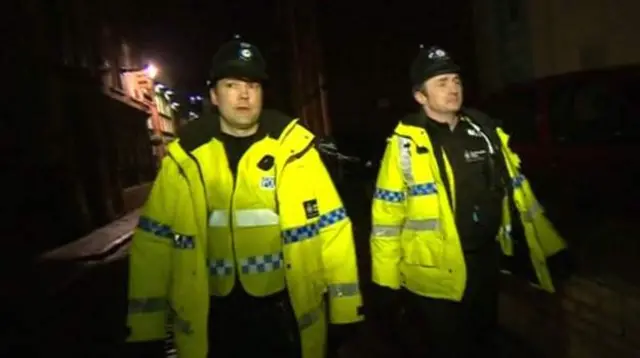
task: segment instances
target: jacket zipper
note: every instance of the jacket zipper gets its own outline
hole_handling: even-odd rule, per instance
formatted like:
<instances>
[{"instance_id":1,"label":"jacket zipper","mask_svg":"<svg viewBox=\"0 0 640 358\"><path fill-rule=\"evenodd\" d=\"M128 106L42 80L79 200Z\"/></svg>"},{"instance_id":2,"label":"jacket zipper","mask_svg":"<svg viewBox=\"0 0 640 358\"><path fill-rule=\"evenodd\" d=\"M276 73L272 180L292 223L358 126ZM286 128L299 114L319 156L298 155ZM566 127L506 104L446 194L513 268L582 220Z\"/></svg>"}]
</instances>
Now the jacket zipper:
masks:
<instances>
[{"instance_id":1,"label":"jacket zipper","mask_svg":"<svg viewBox=\"0 0 640 358\"><path fill-rule=\"evenodd\" d=\"M229 226L231 241L233 258L236 266L236 271L239 266L240 268L240 263L238 262L235 245L235 241L233 223L234 223L233 218L234 215L233 210L233 205L236 186L237 181L236 178L232 178L233 182L229 208ZM240 281L239 273L236 273L237 280Z\"/></svg>"},{"instance_id":2,"label":"jacket zipper","mask_svg":"<svg viewBox=\"0 0 640 358\"><path fill-rule=\"evenodd\" d=\"M233 216L234 218L233 206L236 188L239 176L239 170L242 159L245 155L249 148L241 155L236 165L235 175L233 175L233 170L231 173L233 182L230 200L229 211L229 227L231 240L232 250L233 259L236 267L236 272L239 266L241 270L241 266L238 260L237 255L235 244L234 229L233 225L234 223ZM240 275L238 271L235 276L240 284Z\"/></svg>"}]
</instances>

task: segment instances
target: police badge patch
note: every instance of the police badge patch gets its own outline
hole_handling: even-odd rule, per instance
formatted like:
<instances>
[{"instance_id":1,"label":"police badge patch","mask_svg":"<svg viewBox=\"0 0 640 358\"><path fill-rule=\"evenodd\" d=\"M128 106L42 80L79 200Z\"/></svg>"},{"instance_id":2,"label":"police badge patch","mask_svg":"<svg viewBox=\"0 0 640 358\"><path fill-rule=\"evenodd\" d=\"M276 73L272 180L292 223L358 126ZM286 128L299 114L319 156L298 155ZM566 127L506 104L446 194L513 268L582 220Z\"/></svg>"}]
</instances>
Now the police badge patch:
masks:
<instances>
[{"instance_id":1,"label":"police badge patch","mask_svg":"<svg viewBox=\"0 0 640 358\"><path fill-rule=\"evenodd\" d=\"M304 208L307 219L311 219L319 216L319 210L318 206L317 201L316 199L312 199L304 202L303 203Z\"/></svg>"},{"instance_id":2,"label":"police badge patch","mask_svg":"<svg viewBox=\"0 0 640 358\"><path fill-rule=\"evenodd\" d=\"M252 53L250 49L244 49L240 50L240 58L243 60L248 60L252 57Z\"/></svg>"},{"instance_id":3,"label":"police badge patch","mask_svg":"<svg viewBox=\"0 0 640 358\"><path fill-rule=\"evenodd\" d=\"M266 176L261 178L261 182L260 185L261 189L270 190L275 188L275 178L272 176Z\"/></svg>"}]
</instances>

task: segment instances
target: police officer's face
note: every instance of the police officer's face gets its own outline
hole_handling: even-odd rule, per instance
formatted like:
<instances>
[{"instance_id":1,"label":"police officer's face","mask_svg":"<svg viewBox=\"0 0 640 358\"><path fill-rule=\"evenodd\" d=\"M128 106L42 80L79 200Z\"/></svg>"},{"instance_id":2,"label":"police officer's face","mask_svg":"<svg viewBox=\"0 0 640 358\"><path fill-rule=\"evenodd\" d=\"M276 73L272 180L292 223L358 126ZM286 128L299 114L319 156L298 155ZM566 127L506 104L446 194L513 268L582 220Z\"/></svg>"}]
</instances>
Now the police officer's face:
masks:
<instances>
[{"instance_id":1,"label":"police officer's face","mask_svg":"<svg viewBox=\"0 0 640 358\"><path fill-rule=\"evenodd\" d=\"M245 129L253 127L257 122L260 113L262 108L263 95L261 83L255 82L250 82L238 79L226 78L218 81L215 87L211 92L211 100L213 104L217 106L223 120L232 127L239 129Z\"/></svg>"},{"instance_id":2,"label":"police officer's face","mask_svg":"<svg viewBox=\"0 0 640 358\"><path fill-rule=\"evenodd\" d=\"M423 91L416 93L416 100L424 106L428 106L432 111L443 113L457 112L461 107L463 99L462 83L458 74L443 74L431 78L426 81L423 87Z\"/></svg>"}]
</instances>

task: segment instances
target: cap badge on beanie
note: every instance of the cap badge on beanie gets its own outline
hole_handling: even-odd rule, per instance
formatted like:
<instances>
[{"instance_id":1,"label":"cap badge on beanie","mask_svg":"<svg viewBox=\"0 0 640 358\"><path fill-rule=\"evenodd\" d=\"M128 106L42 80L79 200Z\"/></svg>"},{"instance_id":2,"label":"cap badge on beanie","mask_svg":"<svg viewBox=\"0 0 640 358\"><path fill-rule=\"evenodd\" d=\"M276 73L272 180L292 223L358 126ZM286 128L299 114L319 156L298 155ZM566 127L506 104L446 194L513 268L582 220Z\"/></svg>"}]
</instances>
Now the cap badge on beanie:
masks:
<instances>
[{"instance_id":1,"label":"cap badge on beanie","mask_svg":"<svg viewBox=\"0 0 640 358\"><path fill-rule=\"evenodd\" d=\"M247 61L250 60L253 55L252 51L250 50L251 46L250 44L243 42L241 43L240 44L240 48L239 55L240 59Z\"/></svg>"},{"instance_id":2,"label":"cap badge on beanie","mask_svg":"<svg viewBox=\"0 0 640 358\"><path fill-rule=\"evenodd\" d=\"M449 57L447 53L443 50L439 48L431 48L428 54L428 58L434 60L444 60L449 59Z\"/></svg>"}]
</instances>

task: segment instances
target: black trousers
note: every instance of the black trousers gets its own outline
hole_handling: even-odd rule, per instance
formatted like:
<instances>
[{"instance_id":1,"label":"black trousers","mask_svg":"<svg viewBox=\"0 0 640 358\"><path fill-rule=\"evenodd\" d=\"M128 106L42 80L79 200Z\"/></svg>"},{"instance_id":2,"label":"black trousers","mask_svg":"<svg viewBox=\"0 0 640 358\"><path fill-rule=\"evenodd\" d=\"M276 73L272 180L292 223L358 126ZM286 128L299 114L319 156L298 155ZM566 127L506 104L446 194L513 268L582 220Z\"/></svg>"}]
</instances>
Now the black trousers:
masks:
<instances>
[{"instance_id":1,"label":"black trousers","mask_svg":"<svg viewBox=\"0 0 640 358\"><path fill-rule=\"evenodd\" d=\"M251 297L242 293L233 293L228 297L212 299L209 320L209 358L236 358L257 357L300 358L301 354L300 338L296 320L286 291L270 297L259 298Z\"/></svg>"},{"instance_id":2,"label":"black trousers","mask_svg":"<svg viewBox=\"0 0 640 358\"><path fill-rule=\"evenodd\" d=\"M426 342L426 352L418 352L421 356L442 358L481 357L487 355L496 356L494 341L497 329L497 313L499 282L499 264L500 250L498 245L490 244L472 253L465 253L465 257L467 269L467 283L462 302L456 302L419 296L404 290L402 294L406 310L405 319L410 320L410 326L419 329Z\"/></svg>"}]
</instances>

